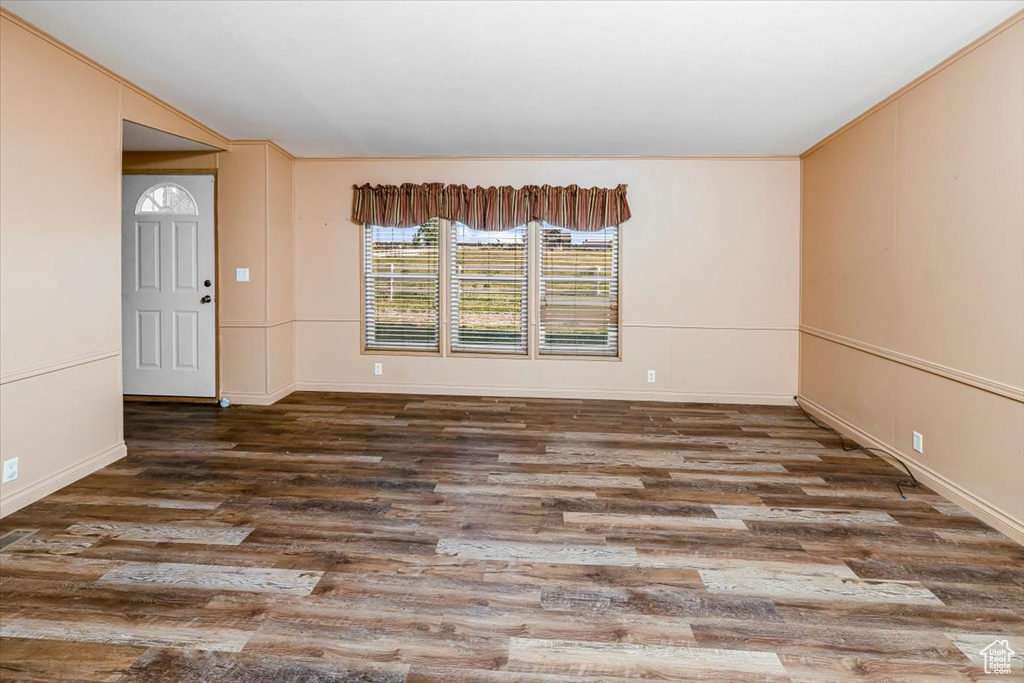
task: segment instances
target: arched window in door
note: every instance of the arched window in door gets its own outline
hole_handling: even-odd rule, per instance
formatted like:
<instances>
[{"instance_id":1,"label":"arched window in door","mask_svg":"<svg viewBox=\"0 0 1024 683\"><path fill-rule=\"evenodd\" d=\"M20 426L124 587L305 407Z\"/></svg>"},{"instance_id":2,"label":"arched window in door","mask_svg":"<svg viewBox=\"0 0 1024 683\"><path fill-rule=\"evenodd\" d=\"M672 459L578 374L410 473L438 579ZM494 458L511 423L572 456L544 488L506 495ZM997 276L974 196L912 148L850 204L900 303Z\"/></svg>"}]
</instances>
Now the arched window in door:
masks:
<instances>
[{"instance_id":1,"label":"arched window in door","mask_svg":"<svg viewBox=\"0 0 1024 683\"><path fill-rule=\"evenodd\" d=\"M197 204L189 192L180 186L172 183L160 183L150 188L143 193L137 204L135 214L141 214L198 215Z\"/></svg>"}]
</instances>

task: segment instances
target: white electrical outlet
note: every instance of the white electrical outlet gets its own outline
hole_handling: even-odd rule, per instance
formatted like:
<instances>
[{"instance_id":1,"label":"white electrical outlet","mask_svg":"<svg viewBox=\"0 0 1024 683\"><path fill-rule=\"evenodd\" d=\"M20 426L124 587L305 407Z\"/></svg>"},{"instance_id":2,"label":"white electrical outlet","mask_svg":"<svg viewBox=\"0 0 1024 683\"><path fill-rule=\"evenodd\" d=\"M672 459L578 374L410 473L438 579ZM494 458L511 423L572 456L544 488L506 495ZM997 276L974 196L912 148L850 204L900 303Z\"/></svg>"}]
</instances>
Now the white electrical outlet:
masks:
<instances>
[{"instance_id":1,"label":"white electrical outlet","mask_svg":"<svg viewBox=\"0 0 1024 683\"><path fill-rule=\"evenodd\" d=\"M7 483L18 478L18 468L19 458L13 458L3 462L2 483Z\"/></svg>"},{"instance_id":2,"label":"white electrical outlet","mask_svg":"<svg viewBox=\"0 0 1024 683\"><path fill-rule=\"evenodd\" d=\"M374 363L374 376L381 376L383 373L383 364L379 362Z\"/></svg>"},{"instance_id":3,"label":"white electrical outlet","mask_svg":"<svg viewBox=\"0 0 1024 683\"><path fill-rule=\"evenodd\" d=\"M647 370L647 383L656 383L656 370Z\"/></svg>"},{"instance_id":4,"label":"white electrical outlet","mask_svg":"<svg viewBox=\"0 0 1024 683\"><path fill-rule=\"evenodd\" d=\"M913 450L920 453L923 453L923 435L915 431L913 433Z\"/></svg>"},{"instance_id":5,"label":"white electrical outlet","mask_svg":"<svg viewBox=\"0 0 1024 683\"><path fill-rule=\"evenodd\" d=\"M249 268L236 268L236 282L250 282Z\"/></svg>"}]
</instances>

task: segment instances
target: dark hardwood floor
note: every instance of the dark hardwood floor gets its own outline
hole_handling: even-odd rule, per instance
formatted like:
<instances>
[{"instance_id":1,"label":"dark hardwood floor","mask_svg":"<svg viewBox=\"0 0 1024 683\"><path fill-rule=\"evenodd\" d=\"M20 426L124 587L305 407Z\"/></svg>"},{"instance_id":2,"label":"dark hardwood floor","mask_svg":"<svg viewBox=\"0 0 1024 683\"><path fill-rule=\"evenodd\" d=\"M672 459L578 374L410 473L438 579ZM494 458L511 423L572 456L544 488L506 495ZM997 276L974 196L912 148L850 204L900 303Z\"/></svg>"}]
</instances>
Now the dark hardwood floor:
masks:
<instances>
[{"instance_id":1,"label":"dark hardwood floor","mask_svg":"<svg viewBox=\"0 0 1024 683\"><path fill-rule=\"evenodd\" d=\"M0 530L38 530L0 551L0 671L4 680L478 682L593 683L631 680L903 682L986 680L979 651L997 638L1024 653L1024 549L926 489L910 490L905 501L895 487L906 475L872 455L843 451L835 437L811 424L796 408L589 401L298 393L271 407L220 408L182 404L128 403L125 412L128 457L4 519ZM1024 666L1018 655L1012 678L1020 681Z\"/></svg>"}]
</instances>

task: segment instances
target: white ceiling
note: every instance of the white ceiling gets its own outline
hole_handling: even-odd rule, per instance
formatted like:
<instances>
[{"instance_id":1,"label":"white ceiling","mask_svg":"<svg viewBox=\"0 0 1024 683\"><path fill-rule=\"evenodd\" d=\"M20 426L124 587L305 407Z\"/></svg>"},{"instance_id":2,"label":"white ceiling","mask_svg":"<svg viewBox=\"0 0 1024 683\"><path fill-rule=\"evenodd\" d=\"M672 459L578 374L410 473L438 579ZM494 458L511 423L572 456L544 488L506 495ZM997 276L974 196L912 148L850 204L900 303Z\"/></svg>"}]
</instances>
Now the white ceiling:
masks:
<instances>
[{"instance_id":1,"label":"white ceiling","mask_svg":"<svg viewBox=\"0 0 1024 683\"><path fill-rule=\"evenodd\" d=\"M122 151L135 151L219 151L215 147L128 121L123 121L122 128Z\"/></svg>"},{"instance_id":2,"label":"white ceiling","mask_svg":"<svg viewBox=\"0 0 1024 683\"><path fill-rule=\"evenodd\" d=\"M232 139L271 139L298 156L612 156L793 155L802 151L1020 9L1023 1L677 2L165 2L0 0L4 7Z\"/></svg>"}]
</instances>

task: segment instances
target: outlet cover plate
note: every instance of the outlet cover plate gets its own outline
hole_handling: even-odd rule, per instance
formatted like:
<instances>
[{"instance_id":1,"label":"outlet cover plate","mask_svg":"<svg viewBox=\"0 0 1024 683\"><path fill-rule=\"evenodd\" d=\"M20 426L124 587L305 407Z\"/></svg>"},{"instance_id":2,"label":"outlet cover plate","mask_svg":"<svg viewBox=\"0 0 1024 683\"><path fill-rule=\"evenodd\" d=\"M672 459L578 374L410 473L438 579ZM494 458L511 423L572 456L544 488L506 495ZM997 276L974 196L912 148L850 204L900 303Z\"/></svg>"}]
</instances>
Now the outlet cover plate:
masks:
<instances>
[{"instance_id":1,"label":"outlet cover plate","mask_svg":"<svg viewBox=\"0 0 1024 683\"><path fill-rule=\"evenodd\" d=\"M19 458L12 458L3 462L2 479L2 483L7 483L18 478L18 470Z\"/></svg>"},{"instance_id":2,"label":"outlet cover plate","mask_svg":"<svg viewBox=\"0 0 1024 683\"><path fill-rule=\"evenodd\" d=\"M923 435L915 431L912 436L913 442L913 450L920 453L923 453Z\"/></svg>"}]
</instances>

